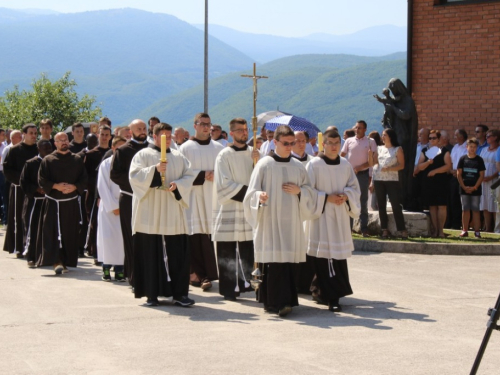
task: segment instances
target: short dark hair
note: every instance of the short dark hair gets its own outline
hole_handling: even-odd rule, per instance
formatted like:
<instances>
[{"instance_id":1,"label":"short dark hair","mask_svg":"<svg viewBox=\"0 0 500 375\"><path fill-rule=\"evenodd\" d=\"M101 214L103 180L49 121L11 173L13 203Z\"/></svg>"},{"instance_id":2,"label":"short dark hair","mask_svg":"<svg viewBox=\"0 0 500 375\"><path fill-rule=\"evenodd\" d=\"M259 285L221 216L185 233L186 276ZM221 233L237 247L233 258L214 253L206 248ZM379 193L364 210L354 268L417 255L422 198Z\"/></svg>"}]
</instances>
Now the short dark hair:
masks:
<instances>
[{"instance_id":1,"label":"short dark hair","mask_svg":"<svg viewBox=\"0 0 500 375\"><path fill-rule=\"evenodd\" d=\"M295 134L298 133L303 133L306 139L306 142L309 142L309 138L310 138L308 133L305 131L298 131L294 132Z\"/></svg>"},{"instance_id":2,"label":"short dark hair","mask_svg":"<svg viewBox=\"0 0 500 375\"><path fill-rule=\"evenodd\" d=\"M41 119L39 126L42 127L44 125L49 125L52 130L53 126L53 125L51 120L47 118L42 120Z\"/></svg>"},{"instance_id":3,"label":"short dark hair","mask_svg":"<svg viewBox=\"0 0 500 375\"><path fill-rule=\"evenodd\" d=\"M295 134L293 130L287 125L281 125L275 130L274 135L274 139L278 141L279 141L281 137L291 136L295 137Z\"/></svg>"},{"instance_id":4,"label":"short dark hair","mask_svg":"<svg viewBox=\"0 0 500 375\"><path fill-rule=\"evenodd\" d=\"M35 124L31 123L27 123L29 124L25 124L22 128L22 132L26 134L28 131L28 129L33 128L37 128Z\"/></svg>"},{"instance_id":5,"label":"short dark hair","mask_svg":"<svg viewBox=\"0 0 500 375\"><path fill-rule=\"evenodd\" d=\"M155 122L160 123L160 121L158 117L154 116L152 117L148 120L148 124L152 121L150 120L157 121Z\"/></svg>"},{"instance_id":6,"label":"short dark hair","mask_svg":"<svg viewBox=\"0 0 500 375\"><path fill-rule=\"evenodd\" d=\"M326 140L328 138L340 138L340 135L337 130L331 129L329 130L327 130L324 134L324 140Z\"/></svg>"},{"instance_id":7,"label":"short dark hair","mask_svg":"<svg viewBox=\"0 0 500 375\"><path fill-rule=\"evenodd\" d=\"M398 141L397 136L397 135L394 129L390 128L387 128L383 130L389 138L392 146L395 147L401 146L400 145Z\"/></svg>"},{"instance_id":8,"label":"short dark hair","mask_svg":"<svg viewBox=\"0 0 500 375\"><path fill-rule=\"evenodd\" d=\"M196 114L194 118L194 122L195 124L198 123L201 118L209 118L210 120L210 116L206 113L199 113L197 114Z\"/></svg>"},{"instance_id":9,"label":"short dark hair","mask_svg":"<svg viewBox=\"0 0 500 375\"><path fill-rule=\"evenodd\" d=\"M76 122L78 123L74 123L72 126L72 131L75 131L76 128L82 127L82 128L84 127L82 123L80 122Z\"/></svg>"},{"instance_id":10,"label":"short dark hair","mask_svg":"<svg viewBox=\"0 0 500 375\"><path fill-rule=\"evenodd\" d=\"M468 139L468 135L466 131L463 129L457 129L458 133L461 134L465 141L466 140Z\"/></svg>"},{"instance_id":11,"label":"short dark hair","mask_svg":"<svg viewBox=\"0 0 500 375\"><path fill-rule=\"evenodd\" d=\"M220 125L216 124L214 124L210 125L214 128L218 129L218 130L222 131L222 127Z\"/></svg>"},{"instance_id":12,"label":"short dark hair","mask_svg":"<svg viewBox=\"0 0 500 375\"><path fill-rule=\"evenodd\" d=\"M172 130L172 126L166 123L165 123L159 122L161 123L156 124L153 129L153 134L157 135L162 131L166 130L171 132Z\"/></svg>"},{"instance_id":13,"label":"short dark hair","mask_svg":"<svg viewBox=\"0 0 500 375\"><path fill-rule=\"evenodd\" d=\"M99 126L99 130L98 128L99 134L102 130L106 130L110 132L111 133L112 131L110 126L106 125L103 125Z\"/></svg>"},{"instance_id":14,"label":"short dark hair","mask_svg":"<svg viewBox=\"0 0 500 375\"><path fill-rule=\"evenodd\" d=\"M104 116L105 117L101 117L99 121L100 122L106 122L108 126L111 126L112 125L111 121L108 117Z\"/></svg>"},{"instance_id":15,"label":"short dark hair","mask_svg":"<svg viewBox=\"0 0 500 375\"><path fill-rule=\"evenodd\" d=\"M230 126L230 131L233 131L236 125L247 125L247 121L243 118L235 118L231 120L229 124Z\"/></svg>"},{"instance_id":16,"label":"short dark hair","mask_svg":"<svg viewBox=\"0 0 500 375\"><path fill-rule=\"evenodd\" d=\"M364 125L365 129L367 129L367 123L363 120L359 120L355 123L360 123Z\"/></svg>"},{"instance_id":17,"label":"short dark hair","mask_svg":"<svg viewBox=\"0 0 500 375\"><path fill-rule=\"evenodd\" d=\"M475 126L478 127L482 129L484 131L482 132L487 132L489 129L489 127L483 124L479 124Z\"/></svg>"},{"instance_id":18,"label":"short dark hair","mask_svg":"<svg viewBox=\"0 0 500 375\"><path fill-rule=\"evenodd\" d=\"M39 149L44 146L44 145L48 143L52 149L52 144L49 140L45 139L42 139L37 142L37 148Z\"/></svg>"},{"instance_id":19,"label":"short dark hair","mask_svg":"<svg viewBox=\"0 0 500 375\"><path fill-rule=\"evenodd\" d=\"M355 135L355 131L352 129L347 129L346 131L345 129L344 135L345 133L348 137L348 138L356 136Z\"/></svg>"}]
</instances>

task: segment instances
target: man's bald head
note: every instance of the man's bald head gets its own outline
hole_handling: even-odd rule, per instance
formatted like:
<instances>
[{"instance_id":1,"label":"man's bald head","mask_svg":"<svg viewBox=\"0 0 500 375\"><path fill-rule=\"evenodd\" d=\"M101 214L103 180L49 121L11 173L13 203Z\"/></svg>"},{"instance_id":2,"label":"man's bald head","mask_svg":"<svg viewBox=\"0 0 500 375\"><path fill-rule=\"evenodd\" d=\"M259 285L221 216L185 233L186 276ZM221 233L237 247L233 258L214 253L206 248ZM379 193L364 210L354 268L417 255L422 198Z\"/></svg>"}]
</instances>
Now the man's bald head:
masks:
<instances>
[{"instance_id":1,"label":"man's bald head","mask_svg":"<svg viewBox=\"0 0 500 375\"><path fill-rule=\"evenodd\" d=\"M129 125L130 130L132 133L132 138L137 141L142 142L144 142L147 138L147 128L146 123L142 120L138 119L134 119Z\"/></svg>"},{"instance_id":2,"label":"man's bald head","mask_svg":"<svg viewBox=\"0 0 500 375\"><path fill-rule=\"evenodd\" d=\"M68 136L65 132L60 132L55 135L54 140L56 147L57 151L62 153L66 153L69 152L69 141Z\"/></svg>"}]
</instances>

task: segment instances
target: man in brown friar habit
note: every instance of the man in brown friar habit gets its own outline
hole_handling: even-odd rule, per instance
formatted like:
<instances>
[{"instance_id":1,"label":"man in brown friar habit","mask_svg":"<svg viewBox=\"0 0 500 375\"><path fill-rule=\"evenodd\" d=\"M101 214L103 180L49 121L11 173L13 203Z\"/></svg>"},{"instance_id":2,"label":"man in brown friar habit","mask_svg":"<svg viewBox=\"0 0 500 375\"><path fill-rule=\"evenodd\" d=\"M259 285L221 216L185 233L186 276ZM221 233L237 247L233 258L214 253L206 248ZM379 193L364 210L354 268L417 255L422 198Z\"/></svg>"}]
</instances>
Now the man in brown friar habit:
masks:
<instances>
[{"instance_id":1,"label":"man in brown friar habit","mask_svg":"<svg viewBox=\"0 0 500 375\"><path fill-rule=\"evenodd\" d=\"M44 139L37 142L39 154L26 162L21 174L20 181L20 186L25 194L25 198L23 208L23 222L26 240L25 248L23 254L26 258L27 262L29 268L35 268L38 259L42 251L36 251L42 247L37 246L38 230L42 205L45 199L45 193L38 183L38 174L42 159L53 151L52 144L49 140Z\"/></svg>"},{"instance_id":2,"label":"man in brown friar habit","mask_svg":"<svg viewBox=\"0 0 500 375\"><path fill-rule=\"evenodd\" d=\"M212 287L211 281L218 279L214 247L210 236L212 228L212 208L214 169L216 157L224 147L219 143L210 139L211 118L205 113L198 113L194 119L195 136L193 140L189 140L182 144L179 150L191 163L191 167L197 175L189 198L189 207L186 211L191 250L191 270L190 281L192 286L199 286L205 291Z\"/></svg>"},{"instance_id":3,"label":"man in brown friar habit","mask_svg":"<svg viewBox=\"0 0 500 375\"><path fill-rule=\"evenodd\" d=\"M109 144L111 137L111 128L107 125L100 125L98 132L98 136L99 142L98 146L88 151L85 155L84 160L84 164L87 172L88 180L86 202L86 209L89 225L88 227L85 248L94 259L94 264L98 265L97 256L97 247L96 243L97 225L97 212L98 210L96 198L96 188L98 168L105 154L110 148Z\"/></svg>"},{"instance_id":4,"label":"man in brown friar habit","mask_svg":"<svg viewBox=\"0 0 500 375\"><path fill-rule=\"evenodd\" d=\"M39 172L39 184L47 196L43 204L41 222L39 233L39 241L41 241L42 253L39 266L53 265L56 275L67 271L67 267L76 267L78 259L78 241L79 225L82 215L78 201L78 195L82 194L87 182L87 173L81 157L70 152L68 136L64 133L58 133L55 137L56 151L46 156L42 161Z\"/></svg>"},{"instance_id":5,"label":"man in brown friar habit","mask_svg":"<svg viewBox=\"0 0 500 375\"><path fill-rule=\"evenodd\" d=\"M110 179L120 187L119 207L120 213L120 218L125 254L125 267L124 272L131 286L133 286L133 262L134 258L133 247L133 240L131 219L132 215L132 200L133 194L129 178L129 172L132 159L137 152L148 147L147 136L147 128L145 122L139 119L135 119L129 126L132 133L132 139L124 145L116 149L111 164Z\"/></svg>"},{"instance_id":6,"label":"man in brown friar habit","mask_svg":"<svg viewBox=\"0 0 500 375\"><path fill-rule=\"evenodd\" d=\"M4 250L10 253L15 253L18 258L23 258L24 247L25 241L22 218L22 212L24 201L24 193L20 186L20 177L26 161L38 155L38 149L36 144L37 132L37 126L31 123L23 126L22 130L23 136L23 141L12 147L3 162L4 174L7 181L11 183L9 199L10 202L8 214L8 222L7 231L4 244Z\"/></svg>"}]
</instances>

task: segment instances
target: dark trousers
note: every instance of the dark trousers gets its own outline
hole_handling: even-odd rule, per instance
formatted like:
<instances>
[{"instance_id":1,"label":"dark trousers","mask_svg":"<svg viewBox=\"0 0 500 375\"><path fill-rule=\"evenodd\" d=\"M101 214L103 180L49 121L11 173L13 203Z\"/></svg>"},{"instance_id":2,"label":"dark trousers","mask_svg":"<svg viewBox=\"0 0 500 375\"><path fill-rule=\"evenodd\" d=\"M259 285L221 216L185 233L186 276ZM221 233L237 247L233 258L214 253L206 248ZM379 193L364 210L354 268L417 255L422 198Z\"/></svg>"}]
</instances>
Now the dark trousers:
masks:
<instances>
[{"instance_id":1,"label":"dark trousers","mask_svg":"<svg viewBox=\"0 0 500 375\"><path fill-rule=\"evenodd\" d=\"M124 248L125 257L124 264L124 271L125 275L128 279L129 283L133 286L134 255L133 248L132 223L131 225L132 209L132 197L126 194L121 193L119 198L120 220L121 225Z\"/></svg>"},{"instance_id":2,"label":"dark trousers","mask_svg":"<svg viewBox=\"0 0 500 375\"><path fill-rule=\"evenodd\" d=\"M398 231L402 231L406 230L402 209L402 205L400 192L401 188L399 181L374 181L375 190L377 191L377 199L379 210L379 214L381 226L382 229L388 229L388 217L386 207L387 202L386 197L389 196L397 229Z\"/></svg>"},{"instance_id":3,"label":"dark trousers","mask_svg":"<svg viewBox=\"0 0 500 375\"><path fill-rule=\"evenodd\" d=\"M134 293L136 298L146 297L153 299L160 296L167 297L173 296L174 299L178 300L188 295L189 287L189 240L187 235L174 235L170 236L152 235L141 233L136 233L134 237ZM167 257L166 261L164 256L163 241L165 241L165 248Z\"/></svg>"},{"instance_id":4,"label":"dark trousers","mask_svg":"<svg viewBox=\"0 0 500 375\"><path fill-rule=\"evenodd\" d=\"M357 177L360 188L361 193L360 200L361 209L360 218L360 227L362 232L366 232L368 228L368 202L369 180L369 175L368 170L357 172Z\"/></svg>"},{"instance_id":5,"label":"dark trousers","mask_svg":"<svg viewBox=\"0 0 500 375\"><path fill-rule=\"evenodd\" d=\"M0 170L0 199L1 203L0 212L0 218L2 223L5 224L7 223L7 210L8 198L6 188L6 182L5 177L2 170L1 172Z\"/></svg>"},{"instance_id":6,"label":"dark trousers","mask_svg":"<svg viewBox=\"0 0 500 375\"><path fill-rule=\"evenodd\" d=\"M189 236L190 240L191 258L191 272L190 281L195 282L212 281L218 279L218 274L215 253L211 236L207 234L194 234Z\"/></svg>"},{"instance_id":7,"label":"dark trousers","mask_svg":"<svg viewBox=\"0 0 500 375\"><path fill-rule=\"evenodd\" d=\"M449 220L449 224L452 229L460 229L462 225L462 209L460 195L459 187L459 183L457 178L452 176L450 183L450 196L448 210Z\"/></svg>"},{"instance_id":8,"label":"dark trousers","mask_svg":"<svg viewBox=\"0 0 500 375\"><path fill-rule=\"evenodd\" d=\"M325 302L331 302L338 303L339 298L349 295L353 293L350 283L347 264L347 260L326 259L322 258L310 257L311 258L315 273L315 277L312 284L312 292Z\"/></svg>"},{"instance_id":9,"label":"dark trousers","mask_svg":"<svg viewBox=\"0 0 500 375\"><path fill-rule=\"evenodd\" d=\"M285 306L298 306L298 298L295 281L297 268L296 263L264 263L261 267L263 266L263 272L262 283L259 288L258 293L258 301L264 304L264 308L268 311L276 312Z\"/></svg>"},{"instance_id":10,"label":"dark trousers","mask_svg":"<svg viewBox=\"0 0 500 375\"><path fill-rule=\"evenodd\" d=\"M225 242L220 241L216 243L217 251L217 261L219 273L219 293L224 296L235 297L246 291L251 291L252 289L249 284L252 277L251 274L253 270L254 254L253 241L248 241L238 242L239 260L237 257L237 242ZM244 285L246 279L248 286Z\"/></svg>"}]
</instances>

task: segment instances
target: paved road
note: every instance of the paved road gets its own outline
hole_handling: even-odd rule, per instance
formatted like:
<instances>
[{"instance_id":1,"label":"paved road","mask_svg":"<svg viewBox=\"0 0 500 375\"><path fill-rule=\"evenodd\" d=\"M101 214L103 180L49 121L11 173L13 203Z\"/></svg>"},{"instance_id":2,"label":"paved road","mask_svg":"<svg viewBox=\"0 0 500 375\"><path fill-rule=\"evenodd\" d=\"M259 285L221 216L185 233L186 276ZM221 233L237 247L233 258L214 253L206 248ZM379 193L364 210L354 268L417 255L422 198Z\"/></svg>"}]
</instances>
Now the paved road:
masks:
<instances>
[{"instance_id":1,"label":"paved road","mask_svg":"<svg viewBox=\"0 0 500 375\"><path fill-rule=\"evenodd\" d=\"M65 275L56 277L50 269L28 269L25 262L5 252L0 253L0 374L281 374L441 374L468 374L485 331L487 319L486 310L495 304L500 288L500 257L470 257L375 253L356 253L349 262L351 280L355 295L344 299L344 313L334 314L311 302L309 297L302 296L299 306L285 319L264 312L249 293L238 302L224 302L217 292L217 285L209 292L192 289L190 296L196 300L196 306L187 309L173 306L167 300L157 308L144 307L144 300L135 300L127 285L100 281L101 271L88 260L82 260L78 268ZM480 369L480 374L500 374L500 332L494 332ZM5 232L0 231L0 246Z\"/></svg>"}]
</instances>

